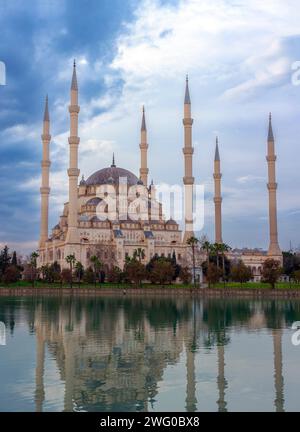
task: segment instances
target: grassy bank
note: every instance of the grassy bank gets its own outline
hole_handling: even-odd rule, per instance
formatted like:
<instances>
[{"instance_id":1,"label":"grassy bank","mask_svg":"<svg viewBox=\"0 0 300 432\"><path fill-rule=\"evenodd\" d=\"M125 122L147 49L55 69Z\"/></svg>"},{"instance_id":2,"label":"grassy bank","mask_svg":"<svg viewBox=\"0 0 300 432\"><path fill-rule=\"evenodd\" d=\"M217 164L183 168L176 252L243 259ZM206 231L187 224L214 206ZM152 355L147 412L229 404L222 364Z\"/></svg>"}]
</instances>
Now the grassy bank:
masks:
<instances>
[{"instance_id":1,"label":"grassy bank","mask_svg":"<svg viewBox=\"0 0 300 432\"><path fill-rule=\"evenodd\" d=\"M73 289L79 288L84 289L118 289L122 290L139 288L140 289L154 290L163 288L172 290L181 289L179 290L185 289L189 290L194 288L194 284L183 284L157 285L146 283L137 286L133 284L128 284L106 283L98 284L73 283ZM8 285L0 282L0 288L9 288L14 289L19 288L30 289L34 288L37 289L41 288L52 289L67 289L71 288L69 283L60 284L62 283L48 283L39 281L35 282L34 287L29 283L25 281L19 281ZM211 286L210 288L220 290L224 289L227 290L270 290L271 288L270 284L251 282L245 283L241 285L240 283L229 282L224 285L222 282ZM276 290L300 290L300 284L280 282L276 284ZM208 288L206 283L200 288Z\"/></svg>"}]
</instances>

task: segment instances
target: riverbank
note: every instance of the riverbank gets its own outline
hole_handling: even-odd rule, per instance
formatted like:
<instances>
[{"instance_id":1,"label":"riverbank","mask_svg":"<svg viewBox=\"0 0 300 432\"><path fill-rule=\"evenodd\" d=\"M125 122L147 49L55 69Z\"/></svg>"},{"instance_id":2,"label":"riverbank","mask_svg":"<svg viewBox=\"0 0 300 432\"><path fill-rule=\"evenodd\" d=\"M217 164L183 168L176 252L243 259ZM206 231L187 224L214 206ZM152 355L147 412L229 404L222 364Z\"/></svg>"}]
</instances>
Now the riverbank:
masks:
<instances>
[{"instance_id":1,"label":"riverbank","mask_svg":"<svg viewBox=\"0 0 300 432\"><path fill-rule=\"evenodd\" d=\"M229 297L250 298L300 298L300 289L280 288L273 290L267 286L264 288L240 288L236 287L232 288L217 287L213 288L204 287L195 289L191 286L181 287L183 286L151 286L135 287L131 286L127 287L121 286L103 286L97 287L83 287L73 286L73 288L67 287L26 287L0 287L0 296L51 296L55 297L60 296L86 296L90 297L107 296L117 296L121 297L126 295L135 296L197 296L211 298L225 298Z\"/></svg>"}]
</instances>

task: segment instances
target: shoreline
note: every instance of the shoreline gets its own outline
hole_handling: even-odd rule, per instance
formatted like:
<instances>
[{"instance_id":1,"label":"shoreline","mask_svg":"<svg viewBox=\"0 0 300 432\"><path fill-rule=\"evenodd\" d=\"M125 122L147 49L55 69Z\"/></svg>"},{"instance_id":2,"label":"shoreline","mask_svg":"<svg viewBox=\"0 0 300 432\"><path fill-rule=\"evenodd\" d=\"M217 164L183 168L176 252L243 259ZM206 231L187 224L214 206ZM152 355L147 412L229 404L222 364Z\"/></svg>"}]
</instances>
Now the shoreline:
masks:
<instances>
[{"instance_id":1,"label":"shoreline","mask_svg":"<svg viewBox=\"0 0 300 432\"><path fill-rule=\"evenodd\" d=\"M121 297L130 296L162 296L166 297L171 296L180 296L184 297L189 296L213 298L226 298L230 297L245 298L300 298L300 290L286 289L279 289L273 290L270 288L261 289L219 288L200 288L196 289L188 288L174 288L158 286L157 288L122 288L115 287L87 288L79 288L75 286L73 289L64 287L62 288L53 288L39 287L35 288L29 287L14 287L10 288L0 287L0 297L17 296L21 297L30 296L47 296L51 297L84 296L90 297L111 296Z\"/></svg>"}]
</instances>

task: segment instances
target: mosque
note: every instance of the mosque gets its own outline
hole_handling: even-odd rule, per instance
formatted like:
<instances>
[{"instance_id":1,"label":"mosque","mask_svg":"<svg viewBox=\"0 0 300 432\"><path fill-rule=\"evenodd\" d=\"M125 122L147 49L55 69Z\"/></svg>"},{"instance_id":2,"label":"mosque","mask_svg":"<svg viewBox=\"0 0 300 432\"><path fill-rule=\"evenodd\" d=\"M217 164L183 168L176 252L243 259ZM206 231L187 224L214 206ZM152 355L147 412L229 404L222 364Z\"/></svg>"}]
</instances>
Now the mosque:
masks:
<instances>
[{"instance_id":1,"label":"mosque","mask_svg":"<svg viewBox=\"0 0 300 432\"><path fill-rule=\"evenodd\" d=\"M78 133L78 119L80 108L78 104L78 87L76 65L74 61L71 85L69 111L70 117L69 156L68 176L69 180L69 201L65 203L59 222L52 230L50 237L48 231L49 197L50 192L49 181L50 162L49 149L51 139L48 97L46 99L43 123L42 144L43 145L41 197L41 217L38 265L42 266L57 261L62 268L67 266L65 258L72 253L86 267L90 265L90 257L96 254L104 264L115 265L122 269L127 257L131 257L136 249L144 250L143 262L147 263L154 255L170 257L175 253L178 264L191 265L191 248L187 244L187 240L194 235L193 218L193 190L194 186L193 167L193 158L191 101L190 97L188 77L186 81L183 124L184 130L184 144L183 148L184 166L183 186L184 190L184 222L183 233L176 221L172 219L165 220L162 205L157 198L155 184L147 182L149 171L147 161L148 146L146 121L144 107L142 112L140 151L140 163L139 176L116 165L114 156L110 167L103 168L92 174L85 180L83 176L79 182L78 151L80 140ZM254 270L254 279L258 277L264 260L271 257L281 261L282 255L278 242L276 192L277 187L275 169L276 160L271 117L270 114L268 140L268 172L270 246L268 252L247 251L231 254L230 258L241 259ZM217 140L214 163L215 207L215 243L222 243L222 227L221 164Z\"/></svg>"}]
</instances>

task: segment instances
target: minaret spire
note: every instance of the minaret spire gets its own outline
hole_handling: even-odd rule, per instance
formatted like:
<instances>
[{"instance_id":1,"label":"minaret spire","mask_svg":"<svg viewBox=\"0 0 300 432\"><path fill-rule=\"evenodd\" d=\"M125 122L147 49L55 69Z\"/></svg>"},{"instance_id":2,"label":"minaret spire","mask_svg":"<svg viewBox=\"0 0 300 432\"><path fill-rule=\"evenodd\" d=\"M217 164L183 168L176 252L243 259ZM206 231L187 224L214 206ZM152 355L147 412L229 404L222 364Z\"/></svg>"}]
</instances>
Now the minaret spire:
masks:
<instances>
[{"instance_id":1,"label":"minaret spire","mask_svg":"<svg viewBox=\"0 0 300 432\"><path fill-rule=\"evenodd\" d=\"M191 104L189 89L189 82L188 75L186 75L186 83L185 96L184 103L187 104Z\"/></svg>"},{"instance_id":2,"label":"minaret spire","mask_svg":"<svg viewBox=\"0 0 300 432\"><path fill-rule=\"evenodd\" d=\"M111 167L116 167L115 160L115 156L113 151L113 154L112 163Z\"/></svg>"},{"instance_id":3,"label":"minaret spire","mask_svg":"<svg viewBox=\"0 0 300 432\"><path fill-rule=\"evenodd\" d=\"M75 244L79 244L78 221L78 196L77 191L78 179L80 172L78 168L78 150L80 139L78 136L78 116L80 109L78 102L78 86L76 72L76 64L74 59L71 87L69 112L70 114L70 125L69 148L69 167L68 171L69 181L69 197L68 222L67 243L71 244L70 249L70 253L75 253L75 257L78 254Z\"/></svg>"},{"instance_id":4,"label":"minaret spire","mask_svg":"<svg viewBox=\"0 0 300 432\"><path fill-rule=\"evenodd\" d=\"M269 119L268 142L267 160L268 164L268 180L269 202L269 219L270 239L270 243L268 253L269 256L273 256L282 259L282 253L279 246L278 240L277 217L277 194L276 171L275 164L277 158L275 154L275 143L272 125L272 117L270 112Z\"/></svg>"},{"instance_id":5,"label":"minaret spire","mask_svg":"<svg viewBox=\"0 0 300 432\"><path fill-rule=\"evenodd\" d=\"M222 175L220 169L220 158L218 142L219 142L218 137L216 137L215 157L214 160L214 175L213 173L214 181L214 192L215 214L215 243L220 244L222 243L222 218L221 207L222 203L221 190L221 181Z\"/></svg>"},{"instance_id":6,"label":"minaret spire","mask_svg":"<svg viewBox=\"0 0 300 432\"><path fill-rule=\"evenodd\" d=\"M272 115L270 112L269 117L269 122L268 137L268 141L270 142L274 142L274 137L272 125Z\"/></svg>"},{"instance_id":7,"label":"minaret spire","mask_svg":"<svg viewBox=\"0 0 300 432\"><path fill-rule=\"evenodd\" d=\"M141 131L146 131L146 127L145 114L145 109L143 104L142 111L142 118Z\"/></svg>"},{"instance_id":8,"label":"minaret spire","mask_svg":"<svg viewBox=\"0 0 300 432\"><path fill-rule=\"evenodd\" d=\"M49 146L51 138L50 131L50 120L48 104L48 96L46 96L44 113L43 124L43 132L41 136L43 146L41 168L42 166L42 179L40 191L41 197L41 214L40 237L40 248L45 247L45 243L48 238L48 224L49 202L50 187L49 186L49 172L51 163L49 156Z\"/></svg>"},{"instance_id":9,"label":"minaret spire","mask_svg":"<svg viewBox=\"0 0 300 432\"><path fill-rule=\"evenodd\" d=\"M78 90L77 76L76 71L76 62L74 58L73 68L73 72L71 84L71 90L79 91Z\"/></svg>"},{"instance_id":10,"label":"minaret spire","mask_svg":"<svg viewBox=\"0 0 300 432\"><path fill-rule=\"evenodd\" d=\"M147 133L145 115L145 109L143 105L142 112L141 134L140 151L141 160L140 171L140 178L146 188L148 185L148 176L149 170L147 164L147 152L148 148L147 137Z\"/></svg>"},{"instance_id":11,"label":"minaret spire","mask_svg":"<svg viewBox=\"0 0 300 432\"><path fill-rule=\"evenodd\" d=\"M49 114L48 101L48 95L46 95L45 104L44 115L44 119L43 117L44 122L49 122L50 120Z\"/></svg>"},{"instance_id":12,"label":"minaret spire","mask_svg":"<svg viewBox=\"0 0 300 432\"><path fill-rule=\"evenodd\" d=\"M193 157L194 149L192 145L192 130L193 120L191 117L191 105L188 81L188 77L186 77L186 83L184 103L184 117L183 121L184 129L184 146L183 150L184 158L184 176L183 180L184 186L184 198L185 204L184 208L185 222L185 226L184 237L183 241L186 242L189 238L194 236L193 225L193 187L194 183L193 170Z\"/></svg>"}]
</instances>

